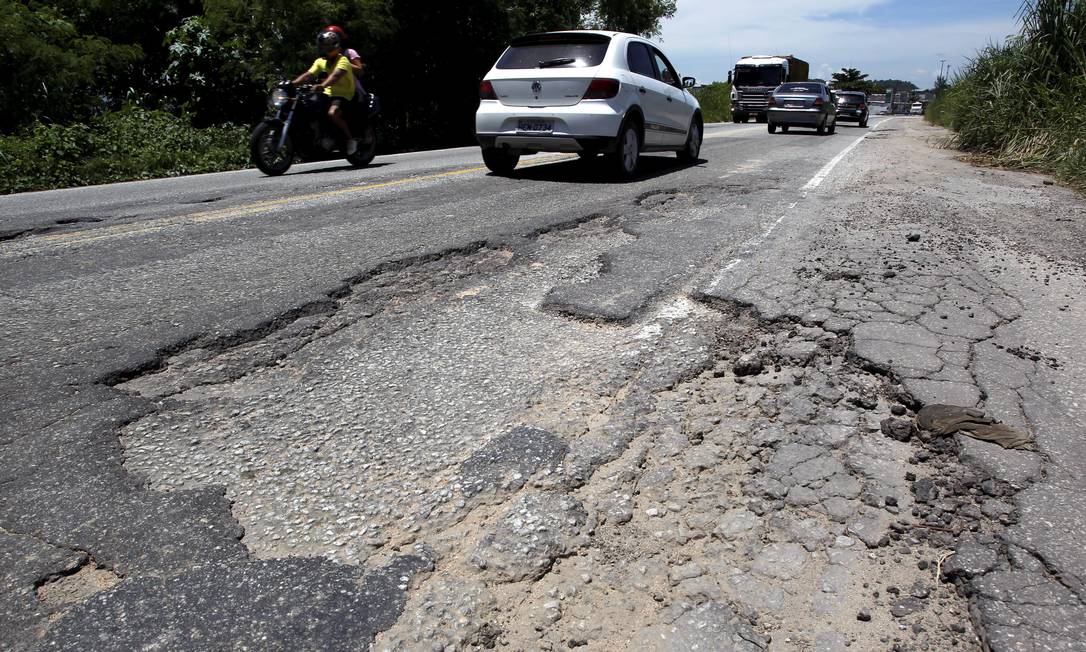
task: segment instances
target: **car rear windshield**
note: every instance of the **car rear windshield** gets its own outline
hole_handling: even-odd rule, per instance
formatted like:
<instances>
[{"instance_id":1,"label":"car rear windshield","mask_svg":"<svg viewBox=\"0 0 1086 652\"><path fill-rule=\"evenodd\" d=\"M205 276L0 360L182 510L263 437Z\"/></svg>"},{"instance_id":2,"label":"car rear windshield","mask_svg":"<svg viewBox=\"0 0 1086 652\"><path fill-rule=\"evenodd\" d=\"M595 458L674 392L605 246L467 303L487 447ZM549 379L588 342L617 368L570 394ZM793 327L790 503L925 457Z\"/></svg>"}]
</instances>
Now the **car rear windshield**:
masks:
<instances>
[{"instance_id":1,"label":"car rear windshield","mask_svg":"<svg viewBox=\"0 0 1086 652\"><path fill-rule=\"evenodd\" d=\"M837 92L837 95L843 99L846 99L850 101L861 101L865 99L865 95L863 93L851 92Z\"/></svg>"},{"instance_id":2,"label":"car rear windshield","mask_svg":"<svg viewBox=\"0 0 1086 652\"><path fill-rule=\"evenodd\" d=\"M579 68L600 66L607 51L611 38L607 36L590 34L574 35L542 34L515 39L498 61L496 67L502 69L565 68Z\"/></svg>"},{"instance_id":3,"label":"car rear windshield","mask_svg":"<svg viewBox=\"0 0 1086 652\"><path fill-rule=\"evenodd\" d=\"M821 94L821 90L819 86L815 84L787 83L781 85L776 92L798 94Z\"/></svg>"}]
</instances>

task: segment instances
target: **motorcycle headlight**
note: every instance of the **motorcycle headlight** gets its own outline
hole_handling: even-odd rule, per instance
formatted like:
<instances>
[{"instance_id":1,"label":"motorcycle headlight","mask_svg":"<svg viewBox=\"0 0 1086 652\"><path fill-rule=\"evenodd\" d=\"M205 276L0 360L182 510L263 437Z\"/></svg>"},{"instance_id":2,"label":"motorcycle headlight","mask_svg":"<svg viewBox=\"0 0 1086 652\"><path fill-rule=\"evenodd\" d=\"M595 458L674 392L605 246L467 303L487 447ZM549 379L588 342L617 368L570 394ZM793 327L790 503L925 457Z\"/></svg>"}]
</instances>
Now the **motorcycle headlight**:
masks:
<instances>
[{"instance_id":1,"label":"motorcycle headlight","mask_svg":"<svg viewBox=\"0 0 1086 652\"><path fill-rule=\"evenodd\" d=\"M270 95L268 101L269 106L273 109L277 109L283 106L288 101L288 94L283 88L275 88Z\"/></svg>"}]
</instances>

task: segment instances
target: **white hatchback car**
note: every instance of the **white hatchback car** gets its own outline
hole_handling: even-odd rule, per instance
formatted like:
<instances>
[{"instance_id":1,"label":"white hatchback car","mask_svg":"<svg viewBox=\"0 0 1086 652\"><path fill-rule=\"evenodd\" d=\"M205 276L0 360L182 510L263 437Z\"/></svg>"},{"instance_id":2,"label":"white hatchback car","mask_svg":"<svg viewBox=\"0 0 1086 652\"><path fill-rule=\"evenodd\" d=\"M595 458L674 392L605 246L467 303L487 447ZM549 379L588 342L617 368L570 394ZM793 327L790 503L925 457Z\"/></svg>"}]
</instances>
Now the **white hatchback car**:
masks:
<instances>
[{"instance_id":1,"label":"white hatchback car","mask_svg":"<svg viewBox=\"0 0 1086 652\"><path fill-rule=\"evenodd\" d=\"M634 175L641 152L674 151L685 161L698 161L703 135L703 121L699 103L688 90L696 81L692 78L682 78L658 47L648 40L630 34L598 31L565 31L530 35L514 39L480 84L480 104L476 116L476 134L487 168L498 174L510 174L523 154L541 152L574 152L586 159L604 153L614 169L624 178Z\"/></svg>"}]
</instances>

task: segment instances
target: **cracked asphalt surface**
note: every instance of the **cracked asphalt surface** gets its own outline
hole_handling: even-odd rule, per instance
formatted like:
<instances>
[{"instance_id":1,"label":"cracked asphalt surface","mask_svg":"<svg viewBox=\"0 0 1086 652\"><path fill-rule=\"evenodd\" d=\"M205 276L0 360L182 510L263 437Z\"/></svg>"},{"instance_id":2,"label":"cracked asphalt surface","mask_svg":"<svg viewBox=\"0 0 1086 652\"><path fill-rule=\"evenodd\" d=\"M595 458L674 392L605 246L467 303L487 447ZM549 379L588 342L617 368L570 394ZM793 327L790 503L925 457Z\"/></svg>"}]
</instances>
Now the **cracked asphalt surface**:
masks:
<instances>
[{"instance_id":1,"label":"cracked asphalt surface","mask_svg":"<svg viewBox=\"0 0 1086 652\"><path fill-rule=\"evenodd\" d=\"M649 156L637 181L615 184L588 163L550 154L526 159L512 180L486 175L475 148L387 156L365 171L314 163L276 180L251 171L0 197L0 483L0 647L7 649L372 649L1086 650L1086 538L1080 508L1086 489L1084 432L1086 207L1080 197L1029 174L969 167L937 144L944 133L913 118L894 118L822 138L804 133L770 136L759 125L710 125L700 164L683 168L670 156ZM941 438L916 428L912 416L930 403L975 407L1035 437L1032 450L1008 450L958 434Z\"/></svg>"}]
</instances>

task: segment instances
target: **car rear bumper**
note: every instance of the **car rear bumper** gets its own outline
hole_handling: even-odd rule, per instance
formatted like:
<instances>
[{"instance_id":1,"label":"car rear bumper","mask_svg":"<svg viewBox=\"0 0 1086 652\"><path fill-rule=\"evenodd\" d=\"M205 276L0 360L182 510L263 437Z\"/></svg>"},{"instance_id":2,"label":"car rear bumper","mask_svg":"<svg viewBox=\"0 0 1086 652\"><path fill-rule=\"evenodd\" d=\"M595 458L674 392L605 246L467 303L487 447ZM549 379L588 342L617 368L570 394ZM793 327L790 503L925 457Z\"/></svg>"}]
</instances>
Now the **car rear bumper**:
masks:
<instances>
[{"instance_id":1,"label":"car rear bumper","mask_svg":"<svg viewBox=\"0 0 1086 652\"><path fill-rule=\"evenodd\" d=\"M624 116L621 107L605 101L583 101L573 106L536 108L507 106L495 101L482 101L476 115L476 137L482 147L500 147L505 146L516 149L563 152L598 151L607 147L616 137ZM548 120L553 122L553 130L549 132L526 132L518 130L518 124L523 118L535 121Z\"/></svg>"},{"instance_id":2,"label":"car rear bumper","mask_svg":"<svg viewBox=\"0 0 1086 652\"><path fill-rule=\"evenodd\" d=\"M521 150L551 152L607 152L613 149L615 137L580 137L537 135L511 135L477 134L476 138L482 148L505 147L516 150Z\"/></svg>"},{"instance_id":3,"label":"car rear bumper","mask_svg":"<svg viewBox=\"0 0 1086 652\"><path fill-rule=\"evenodd\" d=\"M836 115L838 120L849 121L863 121L867 116L867 111L856 109L844 109L842 110L838 110Z\"/></svg>"},{"instance_id":4,"label":"car rear bumper","mask_svg":"<svg viewBox=\"0 0 1086 652\"><path fill-rule=\"evenodd\" d=\"M798 126L816 126L822 123L826 114L821 109L795 109L771 108L768 112L768 119L770 123L781 125Z\"/></svg>"}]
</instances>

